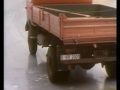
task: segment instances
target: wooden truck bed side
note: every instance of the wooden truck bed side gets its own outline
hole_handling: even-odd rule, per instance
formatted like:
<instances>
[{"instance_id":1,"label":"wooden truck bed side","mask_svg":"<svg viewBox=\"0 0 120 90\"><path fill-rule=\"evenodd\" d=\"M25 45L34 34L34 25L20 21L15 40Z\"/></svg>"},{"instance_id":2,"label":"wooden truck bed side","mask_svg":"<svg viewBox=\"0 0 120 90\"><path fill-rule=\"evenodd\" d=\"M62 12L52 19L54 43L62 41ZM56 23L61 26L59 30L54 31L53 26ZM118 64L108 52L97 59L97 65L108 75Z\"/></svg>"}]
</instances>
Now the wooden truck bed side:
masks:
<instances>
[{"instance_id":1,"label":"wooden truck bed side","mask_svg":"<svg viewBox=\"0 0 120 90\"><path fill-rule=\"evenodd\" d=\"M38 8L34 6L33 7L33 11L32 15L33 15L32 21L34 22L45 29L49 32L56 36L60 38L60 21L59 17L56 16L48 12L44 11L43 10Z\"/></svg>"},{"instance_id":2,"label":"wooden truck bed side","mask_svg":"<svg viewBox=\"0 0 120 90\"><path fill-rule=\"evenodd\" d=\"M72 17L67 17L63 14L61 14L58 16L53 15L53 14L43 10L35 6L33 6L29 12L30 14L31 12L31 16L28 17L33 21L33 22L42 27L49 32L56 36L62 40L64 44L80 44L91 43L112 42L116 42L116 18L114 17L105 18L103 17L98 18L94 17Z\"/></svg>"},{"instance_id":3,"label":"wooden truck bed side","mask_svg":"<svg viewBox=\"0 0 120 90\"><path fill-rule=\"evenodd\" d=\"M62 32L61 34L63 35L61 35L64 43L67 44L76 44L74 43L78 44L93 43L99 43L103 42L101 43L108 42L115 42L116 40L116 18L66 18L65 20L65 17L62 21L61 26L63 27L61 27Z\"/></svg>"}]
</instances>

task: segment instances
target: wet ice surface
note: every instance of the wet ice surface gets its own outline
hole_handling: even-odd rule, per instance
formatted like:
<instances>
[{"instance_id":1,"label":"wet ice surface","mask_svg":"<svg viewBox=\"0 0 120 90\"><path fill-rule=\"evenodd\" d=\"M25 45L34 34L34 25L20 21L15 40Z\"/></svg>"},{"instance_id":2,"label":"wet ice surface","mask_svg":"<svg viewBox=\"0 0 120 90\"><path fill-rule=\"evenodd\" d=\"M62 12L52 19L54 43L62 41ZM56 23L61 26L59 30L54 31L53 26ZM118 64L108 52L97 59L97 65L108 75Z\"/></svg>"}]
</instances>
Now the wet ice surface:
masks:
<instances>
[{"instance_id":1,"label":"wet ice surface","mask_svg":"<svg viewBox=\"0 0 120 90\"><path fill-rule=\"evenodd\" d=\"M36 56L33 56L29 55L27 41L27 33L24 29L24 27L26 19L25 4L25 0L5 0L5 20L4 18L5 23L4 28L5 26L4 33L4 42L5 40L4 47L5 47L4 50L4 81L5 81L4 86L4 90L116 90L116 80L112 80L106 79L107 75L104 68L103 67L102 69L100 64L95 65L95 67L90 70L86 71L77 66L76 66L75 70L71 71L71 73L69 81L67 83L59 84L53 84L50 82L49 82L46 70L46 57L47 48L43 48L39 47L37 52ZM105 2L110 1L107 3L109 3L115 0L106 0ZM100 1L104 1L103 0L99 0L99 1L99 3L101 3ZM113 3L109 4L112 5L112 4Z\"/></svg>"}]
</instances>

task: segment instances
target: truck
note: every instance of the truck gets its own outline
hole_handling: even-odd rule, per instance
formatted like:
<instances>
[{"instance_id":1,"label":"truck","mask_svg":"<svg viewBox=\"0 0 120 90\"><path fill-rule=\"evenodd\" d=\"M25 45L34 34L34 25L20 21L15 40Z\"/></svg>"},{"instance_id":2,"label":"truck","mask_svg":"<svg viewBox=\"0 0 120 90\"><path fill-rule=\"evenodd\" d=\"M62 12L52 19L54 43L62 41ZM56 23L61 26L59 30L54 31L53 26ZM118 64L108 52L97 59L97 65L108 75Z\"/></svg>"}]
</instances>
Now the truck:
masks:
<instances>
[{"instance_id":1,"label":"truck","mask_svg":"<svg viewBox=\"0 0 120 90\"><path fill-rule=\"evenodd\" d=\"M57 82L58 80L59 79L64 80L68 80L70 73L70 71L74 69L76 65L77 65L86 70L88 70L92 68L95 64L100 63L102 67L105 66L106 71L108 75L108 77L116 77L116 10L115 8L99 4L94 4L93 5L92 0L26 0L26 9L27 19L25 27L25 30L28 31L28 43L29 51L31 55L35 55L37 51L37 47L40 45L42 47L48 47L48 51L46 55L47 59L46 65L47 67L47 71L48 77L51 82Z\"/></svg>"}]
</instances>

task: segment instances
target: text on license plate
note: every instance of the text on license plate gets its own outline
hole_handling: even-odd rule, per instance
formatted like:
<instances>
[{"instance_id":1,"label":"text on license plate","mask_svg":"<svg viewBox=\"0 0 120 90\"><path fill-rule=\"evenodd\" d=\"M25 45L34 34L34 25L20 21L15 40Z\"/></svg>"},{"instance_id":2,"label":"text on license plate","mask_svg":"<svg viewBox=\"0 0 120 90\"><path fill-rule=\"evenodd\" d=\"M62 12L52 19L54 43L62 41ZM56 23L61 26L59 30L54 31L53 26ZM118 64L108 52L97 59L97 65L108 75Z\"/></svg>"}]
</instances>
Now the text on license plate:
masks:
<instances>
[{"instance_id":1,"label":"text on license plate","mask_svg":"<svg viewBox=\"0 0 120 90\"><path fill-rule=\"evenodd\" d=\"M69 54L67 55L62 55L60 56L60 60L76 60L80 59L80 54Z\"/></svg>"}]
</instances>

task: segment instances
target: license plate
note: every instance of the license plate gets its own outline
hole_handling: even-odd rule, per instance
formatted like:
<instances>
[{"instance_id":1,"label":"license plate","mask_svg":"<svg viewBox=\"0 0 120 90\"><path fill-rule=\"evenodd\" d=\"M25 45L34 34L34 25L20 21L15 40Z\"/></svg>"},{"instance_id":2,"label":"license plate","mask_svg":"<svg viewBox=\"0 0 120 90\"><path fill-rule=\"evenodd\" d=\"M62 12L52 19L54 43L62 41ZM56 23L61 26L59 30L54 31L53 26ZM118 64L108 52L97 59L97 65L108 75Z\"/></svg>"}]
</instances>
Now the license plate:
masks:
<instances>
[{"instance_id":1,"label":"license plate","mask_svg":"<svg viewBox=\"0 0 120 90\"><path fill-rule=\"evenodd\" d=\"M80 54L69 54L67 55L62 55L60 56L60 60L76 60L80 59Z\"/></svg>"}]
</instances>

